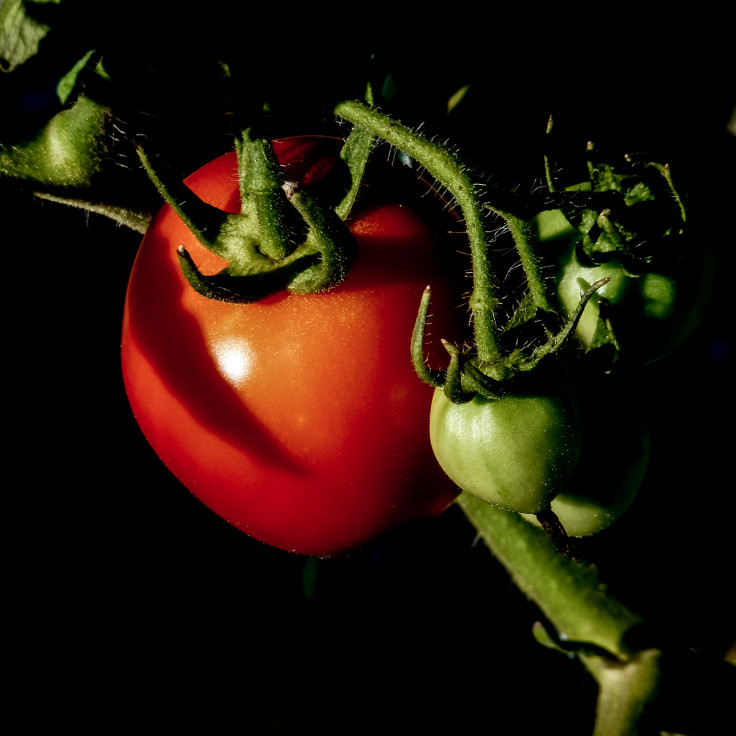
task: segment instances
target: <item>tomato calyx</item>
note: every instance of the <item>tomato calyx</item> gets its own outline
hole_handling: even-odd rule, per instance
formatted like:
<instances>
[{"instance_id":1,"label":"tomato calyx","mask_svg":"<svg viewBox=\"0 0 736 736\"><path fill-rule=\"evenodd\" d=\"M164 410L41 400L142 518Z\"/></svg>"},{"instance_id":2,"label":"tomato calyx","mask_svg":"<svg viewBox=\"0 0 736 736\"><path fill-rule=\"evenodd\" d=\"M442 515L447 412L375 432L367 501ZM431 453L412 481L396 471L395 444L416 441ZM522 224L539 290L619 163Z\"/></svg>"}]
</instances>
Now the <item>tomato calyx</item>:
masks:
<instances>
[{"instance_id":1,"label":"tomato calyx","mask_svg":"<svg viewBox=\"0 0 736 736\"><path fill-rule=\"evenodd\" d=\"M586 155L587 179L574 172L554 178L546 156L547 189L551 197L560 197L556 209L540 211L535 222L537 241L544 245L547 257L558 269L554 283L555 301L567 315L576 309L580 297L593 282L605 276L610 282L591 299L576 328L576 340L588 361L606 373L631 364L651 363L669 353L690 335L701 320L707 304L707 282L712 267L707 245L697 241L685 200L674 183L670 167L640 156L625 155L618 164L599 154L589 142Z\"/></svg>"},{"instance_id":2,"label":"tomato calyx","mask_svg":"<svg viewBox=\"0 0 736 736\"><path fill-rule=\"evenodd\" d=\"M557 332L548 335L546 341L527 352L519 347L490 364L482 362L472 347L463 350L443 339L442 343L450 358L446 370L431 369L424 361L424 341L431 297L431 287L427 286L423 294L412 337L411 348L412 362L419 378L433 387L443 389L448 398L455 403L464 403L470 401L477 395L490 400L501 398L507 391L508 382L520 374L529 374L539 366L560 351L573 334L587 304L597 291L606 285L610 279L602 278L592 284L582 295L578 307Z\"/></svg>"},{"instance_id":3,"label":"tomato calyx","mask_svg":"<svg viewBox=\"0 0 736 736\"><path fill-rule=\"evenodd\" d=\"M206 298L233 303L251 303L283 289L296 293L313 293L329 290L344 280L355 256L356 244L345 222L360 182L373 139L357 129L339 151L332 146L316 171L307 167L292 172L283 169L272 142L246 129L236 144L240 205L239 212L225 212L202 202L183 184L161 179L141 145L137 149L139 158L159 192L205 248L226 261L227 265L215 274L204 274L182 244L177 249L180 265L189 285ZM350 181L346 191L334 170L340 167ZM334 186L327 197L326 179ZM315 156L315 151L304 151L304 157ZM335 190L340 194L335 204ZM286 178L291 172L295 178Z\"/></svg>"},{"instance_id":4,"label":"tomato calyx","mask_svg":"<svg viewBox=\"0 0 736 736\"><path fill-rule=\"evenodd\" d=\"M579 428L576 391L565 366L560 361L552 360L532 374L523 374L503 383L503 395L488 399L478 392L468 400L454 401L444 388L435 389L430 416L430 438L437 461L451 480L467 494L506 511L534 516L559 553L574 561L582 561L575 544L558 518L551 502L565 488L577 465L581 440Z\"/></svg>"}]
</instances>

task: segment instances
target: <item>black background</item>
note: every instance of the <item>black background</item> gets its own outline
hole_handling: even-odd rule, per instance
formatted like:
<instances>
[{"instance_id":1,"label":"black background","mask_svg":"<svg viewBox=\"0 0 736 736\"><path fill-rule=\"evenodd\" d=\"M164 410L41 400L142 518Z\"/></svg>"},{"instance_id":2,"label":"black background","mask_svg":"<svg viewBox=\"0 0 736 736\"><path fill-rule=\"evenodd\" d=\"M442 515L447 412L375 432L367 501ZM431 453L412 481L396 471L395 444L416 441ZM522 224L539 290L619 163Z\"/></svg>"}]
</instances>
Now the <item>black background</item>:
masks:
<instances>
[{"instance_id":1,"label":"black background","mask_svg":"<svg viewBox=\"0 0 736 736\"><path fill-rule=\"evenodd\" d=\"M342 559L312 560L271 549L231 528L191 497L165 469L140 434L126 403L118 362L120 322L127 277L140 237L109 220L13 191L2 191L7 419L5 510L10 628L18 733L51 733L63 724L78 733L154 732L233 733L373 733L490 731L514 717L514 733L535 733L554 723L568 734L590 734L595 689L578 663L536 645L530 630L539 613L514 587L455 508L436 521L414 524ZM61 5L41 55L2 81L4 143L51 114L54 82L95 40L110 46L121 68L145 67L151 58L192 62L213 48L240 48L238 33L248 34L236 59L265 87L283 90L283 110L298 109L275 120L277 135L336 131L335 119L305 102L310 89L343 88L359 73L391 71L397 92L386 111L452 138L470 161L500 184L540 180L541 133L551 112L565 144L582 149L589 138L622 153L645 149L685 174L706 236L719 245L721 264L710 315L689 346L641 373L654 433L651 467L634 511L587 547L669 636L718 655L733 638L733 611L724 577L733 569L732 450L734 137L726 129L734 104L733 71L719 37L720 19L675 23L663 18L645 28L614 15L524 19L497 13L473 19L371 19L359 42L349 42L347 19L326 13L318 19L266 19L215 3L219 13L163 20L129 5L111 20L85 15L85 4ZM193 144L184 157L193 169L227 142L198 99L187 99L181 129ZM445 119L443 105L455 88L473 81L464 105Z\"/></svg>"}]
</instances>

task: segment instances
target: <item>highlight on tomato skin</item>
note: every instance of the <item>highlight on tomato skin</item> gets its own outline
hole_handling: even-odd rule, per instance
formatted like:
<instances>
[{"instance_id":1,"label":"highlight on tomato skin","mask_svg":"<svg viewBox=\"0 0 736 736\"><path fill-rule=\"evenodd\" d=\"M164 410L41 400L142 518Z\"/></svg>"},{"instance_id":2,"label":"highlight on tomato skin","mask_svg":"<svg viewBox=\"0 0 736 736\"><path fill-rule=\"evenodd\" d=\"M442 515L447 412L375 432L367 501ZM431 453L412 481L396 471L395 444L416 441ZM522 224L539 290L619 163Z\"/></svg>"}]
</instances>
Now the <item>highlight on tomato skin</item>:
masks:
<instances>
[{"instance_id":1,"label":"highlight on tomato skin","mask_svg":"<svg viewBox=\"0 0 736 736\"><path fill-rule=\"evenodd\" d=\"M441 514L459 492L434 459L427 429L433 390L416 378L408 348L420 298L427 284L433 287L433 312L428 359L441 368L446 357L439 338L455 338L466 325L461 296L467 285L457 283L442 244L441 233L410 201L393 198L359 203L349 223L358 243L358 254L345 282L329 292L307 295L278 293L252 304L232 304L204 298L192 289L181 272L175 249L183 243L203 272L213 273L223 265L197 241L168 205L161 209L143 240L132 271L125 303L121 351L124 383L135 418L155 452L187 489L228 522L263 542L293 552L324 556L360 547L398 524ZM187 180L188 186L206 202L234 213L239 205L235 156L231 153L204 166ZM335 165L304 165L311 141L307 138L285 147L299 152L301 169L326 176Z\"/></svg>"}]
</instances>

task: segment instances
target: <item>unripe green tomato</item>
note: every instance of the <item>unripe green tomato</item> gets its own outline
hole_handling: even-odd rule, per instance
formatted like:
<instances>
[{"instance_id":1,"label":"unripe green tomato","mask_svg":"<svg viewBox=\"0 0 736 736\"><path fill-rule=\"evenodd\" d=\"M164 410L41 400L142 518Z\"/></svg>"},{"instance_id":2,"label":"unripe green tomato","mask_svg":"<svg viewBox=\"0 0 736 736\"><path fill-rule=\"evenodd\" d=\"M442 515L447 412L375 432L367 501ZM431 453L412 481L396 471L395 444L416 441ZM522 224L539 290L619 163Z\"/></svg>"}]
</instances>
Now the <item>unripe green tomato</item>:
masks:
<instances>
[{"instance_id":1,"label":"unripe green tomato","mask_svg":"<svg viewBox=\"0 0 736 736\"><path fill-rule=\"evenodd\" d=\"M579 451L579 436L575 411L571 402L562 395L549 394L509 395L497 400L490 400L477 396L467 403L455 404L448 399L442 390L436 389L433 399L430 417L430 439L437 460L449 477L463 490L487 502L508 510L535 514L548 507L550 502L564 486L575 468Z\"/></svg>"},{"instance_id":2,"label":"unripe green tomato","mask_svg":"<svg viewBox=\"0 0 736 736\"><path fill-rule=\"evenodd\" d=\"M569 317L579 306L582 294L599 279L608 278L609 282L600 288L588 302L575 330L576 340L587 350L594 346L598 338L596 334L605 318L618 346L617 357L630 363L650 363L667 355L690 337L704 317L709 301L715 265L713 249L708 244L690 243L685 254L673 254L668 263L644 268L641 273L630 273L616 257L604 263L587 265L580 262L576 247L582 236L560 210L549 210L539 214L534 222L540 244L547 244L558 263L555 290L558 302ZM605 310L601 311L600 300L604 300Z\"/></svg>"},{"instance_id":3,"label":"unripe green tomato","mask_svg":"<svg viewBox=\"0 0 736 736\"><path fill-rule=\"evenodd\" d=\"M602 385L589 389L590 393L581 403L581 446L579 459L574 472L565 488L552 500L551 507L569 536L580 537L591 536L611 526L632 504L642 483L648 463L650 444L649 425L637 410L637 399L630 397L617 388L607 387L603 381ZM534 515L524 515L530 522L538 523Z\"/></svg>"},{"instance_id":4,"label":"unripe green tomato","mask_svg":"<svg viewBox=\"0 0 736 736\"><path fill-rule=\"evenodd\" d=\"M589 301L576 327L576 337L585 348L592 346L601 317L607 316L620 349L620 358L642 362L651 362L665 356L688 338L700 322L705 310L707 291L700 289L702 283L695 274L670 273L651 271L635 275L628 273L617 259L599 265L587 266L581 264L573 248L567 262L562 269L557 284L557 295L566 312L571 315L579 305L582 293L599 279L606 278L611 280L601 287ZM600 299L607 303L607 314L601 314ZM699 266L697 262L692 264L695 272Z\"/></svg>"}]
</instances>

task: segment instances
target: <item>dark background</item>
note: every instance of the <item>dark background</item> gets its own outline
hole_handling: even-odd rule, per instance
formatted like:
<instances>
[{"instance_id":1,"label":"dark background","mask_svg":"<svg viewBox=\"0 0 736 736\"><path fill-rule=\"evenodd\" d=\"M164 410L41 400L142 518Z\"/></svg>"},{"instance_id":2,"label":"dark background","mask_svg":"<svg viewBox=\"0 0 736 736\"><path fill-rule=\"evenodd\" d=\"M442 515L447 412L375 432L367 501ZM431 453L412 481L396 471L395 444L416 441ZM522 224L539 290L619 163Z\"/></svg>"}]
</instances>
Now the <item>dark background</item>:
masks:
<instances>
[{"instance_id":1,"label":"dark background","mask_svg":"<svg viewBox=\"0 0 736 736\"><path fill-rule=\"evenodd\" d=\"M80 733L150 732L245 733L387 733L441 731L464 734L515 720L514 732L535 733L554 723L573 736L589 734L596 689L576 661L539 647L530 634L539 612L519 594L455 508L436 521L412 524L343 559L311 560L266 547L230 527L190 496L166 470L143 439L128 409L117 362L124 288L140 237L110 221L12 190L2 191L8 427L5 493L6 557L15 703L21 720L16 733L54 733L62 723ZM108 20L89 15L83 2L44 11L57 23L35 59L2 80L2 143L12 142L54 112L53 84L89 47L105 47L122 73L145 80L138 93L148 100L164 97L179 116L183 166L196 167L227 146L232 110L204 104L196 74L162 92L146 69L197 68L210 51L226 49L249 81L242 90L278 89L274 134L340 132L334 118L308 99L312 90L344 90L366 73L379 80L391 73L393 94L382 101L388 112L450 139L492 184L530 186L541 179L542 135L548 114L554 113L561 147L583 150L589 138L618 153L645 150L683 175L706 238L718 244L721 261L711 314L689 345L641 373L654 433L651 465L635 510L586 547L669 637L720 656L732 639L734 612L725 578L733 571L732 452L734 136L726 131L734 108L733 70L719 36L723 19L676 21L662 18L647 28L617 16L524 19L499 13L475 19L423 21L373 18L355 42L343 17L264 19L221 3L207 4L209 14L162 20L130 5ZM468 81L473 84L462 105L447 118L443 107L450 94Z\"/></svg>"}]
</instances>

